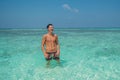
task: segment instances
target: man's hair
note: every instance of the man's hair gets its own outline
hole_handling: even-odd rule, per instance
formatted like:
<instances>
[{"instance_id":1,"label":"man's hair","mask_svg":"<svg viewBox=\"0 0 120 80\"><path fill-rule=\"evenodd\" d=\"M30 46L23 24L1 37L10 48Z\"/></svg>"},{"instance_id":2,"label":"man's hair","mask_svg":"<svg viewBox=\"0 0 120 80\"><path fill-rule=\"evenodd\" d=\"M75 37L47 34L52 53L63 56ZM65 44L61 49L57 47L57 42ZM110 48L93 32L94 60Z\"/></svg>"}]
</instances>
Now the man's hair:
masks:
<instances>
[{"instance_id":1,"label":"man's hair","mask_svg":"<svg viewBox=\"0 0 120 80\"><path fill-rule=\"evenodd\" d=\"M53 24L48 24L47 27L48 30L49 26L53 26Z\"/></svg>"}]
</instances>

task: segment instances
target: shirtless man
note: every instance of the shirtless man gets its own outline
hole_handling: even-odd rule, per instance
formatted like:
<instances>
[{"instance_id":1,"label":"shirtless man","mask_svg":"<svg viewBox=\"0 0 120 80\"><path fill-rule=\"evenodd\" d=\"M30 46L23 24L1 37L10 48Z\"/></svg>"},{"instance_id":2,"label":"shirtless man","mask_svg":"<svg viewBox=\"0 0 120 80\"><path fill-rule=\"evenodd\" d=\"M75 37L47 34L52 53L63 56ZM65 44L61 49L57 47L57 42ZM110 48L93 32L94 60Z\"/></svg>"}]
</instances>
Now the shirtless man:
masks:
<instances>
[{"instance_id":1,"label":"shirtless man","mask_svg":"<svg viewBox=\"0 0 120 80\"><path fill-rule=\"evenodd\" d=\"M48 33L43 35L42 40L42 46L41 44L42 51L44 54L45 59L49 62L46 64L49 64L51 59L53 58L55 60L59 62L61 60L59 59L60 53L60 47L58 41L58 36L57 35L53 33L54 28L52 24L49 24L47 25Z\"/></svg>"}]
</instances>

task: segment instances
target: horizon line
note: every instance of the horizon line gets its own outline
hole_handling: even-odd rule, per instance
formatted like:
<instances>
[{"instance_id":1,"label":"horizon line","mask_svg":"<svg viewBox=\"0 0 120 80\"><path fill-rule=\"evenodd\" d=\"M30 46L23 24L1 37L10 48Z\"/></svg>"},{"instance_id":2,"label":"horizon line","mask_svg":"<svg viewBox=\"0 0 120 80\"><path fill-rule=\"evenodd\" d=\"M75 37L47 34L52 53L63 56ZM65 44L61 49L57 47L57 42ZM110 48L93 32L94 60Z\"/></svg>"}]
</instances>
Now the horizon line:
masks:
<instances>
[{"instance_id":1,"label":"horizon line","mask_svg":"<svg viewBox=\"0 0 120 80\"><path fill-rule=\"evenodd\" d=\"M71 29L75 29L84 28L120 28L120 27L53 27L56 29L69 29L67 28ZM46 29L46 27L34 28L30 28L32 27L28 28L27 27L25 28L16 28L12 27L14 28L0 28L1 29Z\"/></svg>"}]
</instances>

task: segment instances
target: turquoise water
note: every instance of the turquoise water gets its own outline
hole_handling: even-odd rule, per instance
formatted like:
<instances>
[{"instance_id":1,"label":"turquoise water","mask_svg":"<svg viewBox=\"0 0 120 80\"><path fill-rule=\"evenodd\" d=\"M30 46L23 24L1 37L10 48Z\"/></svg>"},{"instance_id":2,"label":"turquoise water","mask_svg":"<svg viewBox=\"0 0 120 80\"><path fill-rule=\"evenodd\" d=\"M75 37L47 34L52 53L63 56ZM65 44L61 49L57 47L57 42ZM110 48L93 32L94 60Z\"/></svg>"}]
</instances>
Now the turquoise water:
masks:
<instances>
[{"instance_id":1,"label":"turquoise water","mask_svg":"<svg viewBox=\"0 0 120 80\"><path fill-rule=\"evenodd\" d=\"M90 30L84 29L56 29L54 32L59 36L59 40L61 52L61 62L60 66L56 61L52 60L50 66L46 68L46 62L40 48L42 35L46 33L46 29L6 29L8 30L2 29L4 30L0 30L0 80L120 80L120 29L88 29Z\"/></svg>"}]
</instances>

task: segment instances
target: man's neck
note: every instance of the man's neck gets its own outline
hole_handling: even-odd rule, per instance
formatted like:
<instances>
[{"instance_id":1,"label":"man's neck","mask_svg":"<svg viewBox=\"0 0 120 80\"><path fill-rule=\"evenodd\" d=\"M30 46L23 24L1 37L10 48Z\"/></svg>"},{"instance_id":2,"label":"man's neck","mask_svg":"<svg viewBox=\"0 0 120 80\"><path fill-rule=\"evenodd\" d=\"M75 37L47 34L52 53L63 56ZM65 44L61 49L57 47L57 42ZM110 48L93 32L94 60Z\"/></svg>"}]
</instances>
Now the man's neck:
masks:
<instances>
[{"instance_id":1,"label":"man's neck","mask_svg":"<svg viewBox=\"0 0 120 80\"><path fill-rule=\"evenodd\" d=\"M49 35L53 35L53 33L49 32L48 33Z\"/></svg>"}]
</instances>

